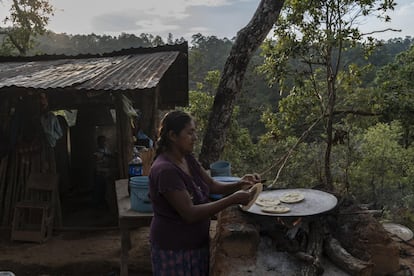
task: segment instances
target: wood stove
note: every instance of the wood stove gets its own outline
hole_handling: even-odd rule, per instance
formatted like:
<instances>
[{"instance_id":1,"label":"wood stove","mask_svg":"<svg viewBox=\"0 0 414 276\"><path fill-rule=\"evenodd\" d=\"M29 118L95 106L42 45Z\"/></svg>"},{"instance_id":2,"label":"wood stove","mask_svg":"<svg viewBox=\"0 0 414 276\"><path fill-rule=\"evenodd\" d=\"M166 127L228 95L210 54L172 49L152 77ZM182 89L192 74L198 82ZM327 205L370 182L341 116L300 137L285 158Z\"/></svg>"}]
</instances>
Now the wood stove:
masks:
<instances>
[{"instance_id":1,"label":"wood stove","mask_svg":"<svg viewBox=\"0 0 414 276\"><path fill-rule=\"evenodd\" d=\"M378 221L368 212L361 212L346 206L341 201L337 207L337 202L332 206L328 205L322 212L313 212L312 204L320 204L316 197L306 196L318 194L322 191L302 191L309 201L300 203L305 207L301 216L299 205L292 211L293 216L288 214L261 214L255 205L245 212L235 205L221 212L217 218L217 230L211 245L211 275L256 275L384 275L399 270L399 254L398 245L391 239ZM365 234L376 236L375 240L362 235L369 228L374 231ZM364 247L366 256L357 252ZM360 221L360 225L354 223Z\"/></svg>"}]
</instances>

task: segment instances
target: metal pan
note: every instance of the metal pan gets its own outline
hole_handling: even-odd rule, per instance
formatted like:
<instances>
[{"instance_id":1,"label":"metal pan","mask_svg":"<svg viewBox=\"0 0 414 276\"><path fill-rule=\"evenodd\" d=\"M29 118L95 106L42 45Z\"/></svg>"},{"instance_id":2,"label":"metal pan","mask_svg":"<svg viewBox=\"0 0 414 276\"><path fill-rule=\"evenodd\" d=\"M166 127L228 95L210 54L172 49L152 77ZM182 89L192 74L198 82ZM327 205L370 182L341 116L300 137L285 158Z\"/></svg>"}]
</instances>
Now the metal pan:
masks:
<instances>
[{"instance_id":1,"label":"metal pan","mask_svg":"<svg viewBox=\"0 0 414 276\"><path fill-rule=\"evenodd\" d=\"M299 217L315 215L324 213L333 209L337 204L337 198L333 195L329 193L318 190L301 188L295 189L283 189L263 191L260 195L260 197L264 197L279 198L287 193L296 192L302 193L305 199L300 202L296 203L281 203L281 204L290 208L290 211L286 213L275 214L262 212L260 206L253 204L249 209L244 211L251 213L261 215L283 217Z\"/></svg>"}]
</instances>

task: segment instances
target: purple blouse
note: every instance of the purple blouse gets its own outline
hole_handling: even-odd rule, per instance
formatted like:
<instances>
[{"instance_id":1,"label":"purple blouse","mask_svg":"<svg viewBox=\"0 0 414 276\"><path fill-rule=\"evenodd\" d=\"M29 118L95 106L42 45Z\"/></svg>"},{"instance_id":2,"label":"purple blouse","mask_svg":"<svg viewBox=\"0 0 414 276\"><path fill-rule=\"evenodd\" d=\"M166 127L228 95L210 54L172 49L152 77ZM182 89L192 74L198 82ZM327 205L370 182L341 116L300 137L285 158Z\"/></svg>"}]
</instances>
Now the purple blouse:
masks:
<instances>
[{"instance_id":1,"label":"purple blouse","mask_svg":"<svg viewBox=\"0 0 414 276\"><path fill-rule=\"evenodd\" d=\"M189 224L183 220L176 210L172 207L164 196L164 193L176 190L187 190L192 197L193 205L208 203L209 187L202 178L201 172L202 168L193 155L185 156L192 176L186 174L183 170L168 159L165 155L161 154L156 159L152 165L149 177L149 192L152 204L154 215L151 225L150 234L150 241L157 247L161 249L193 249L203 247L209 244L209 235L210 219L206 219Z\"/></svg>"}]
</instances>

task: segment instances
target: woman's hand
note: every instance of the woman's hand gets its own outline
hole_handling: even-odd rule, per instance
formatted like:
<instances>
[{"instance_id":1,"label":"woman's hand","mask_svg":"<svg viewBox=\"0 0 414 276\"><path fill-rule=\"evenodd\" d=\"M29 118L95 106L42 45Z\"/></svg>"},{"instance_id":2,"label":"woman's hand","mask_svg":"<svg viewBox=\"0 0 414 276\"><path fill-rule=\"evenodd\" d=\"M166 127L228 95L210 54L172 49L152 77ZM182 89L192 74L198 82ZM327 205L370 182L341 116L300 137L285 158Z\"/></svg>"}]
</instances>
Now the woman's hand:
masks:
<instances>
[{"instance_id":1,"label":"woman's hand","mask_svg":"<svg viewBox=\"0 0 414 276\"><path fill-rule=\"evenodd\" d=\"M254 184L261 182L261 178L259 174L258 173L254 173L252 174L247 174L242 177L240 181L240 186L242 190L247 190L251 188Z\"/></svg>"},{"instance_id":2,"label":"woman's hand","mask_svg":"<svg viewBox=\"0 0 414 276\"><path fill-rule=\"evenodd\" d=\"M249 191L242 190L240 190L232 194L232 197L234 197L234 204L236 204L247 205L253 198L255 193L254 189L253 191L247 190Z\"/></svg>"}]
</instances>

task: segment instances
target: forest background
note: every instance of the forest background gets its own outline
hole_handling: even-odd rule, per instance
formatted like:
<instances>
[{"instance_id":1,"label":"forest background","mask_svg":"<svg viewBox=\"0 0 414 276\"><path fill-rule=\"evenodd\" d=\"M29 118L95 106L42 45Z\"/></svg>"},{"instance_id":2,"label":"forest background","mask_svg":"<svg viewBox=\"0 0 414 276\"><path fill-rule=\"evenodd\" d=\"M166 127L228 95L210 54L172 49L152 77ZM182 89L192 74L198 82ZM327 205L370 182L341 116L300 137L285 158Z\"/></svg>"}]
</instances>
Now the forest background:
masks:
<instances>
[{"instance_id":1,"label":"forest background","mask_svg":"<svg viewBox=\"0 0 414 276\"><path fill-rule=\"evenodd\" d=\"M386 41L377 41L368 49L362 44L349 45L343 54L339 64L339 91L332 128L331 174L335 192L353 197L360 202L384 211L384 217L414 228L414 132L414 93L414 38L409 37L401 38L397 37ZM254 171L258 172L275 188L303 187L312 188L324 183L324 165L326 141L325 125L318 118L318 104L315 99L310 78L298 84L294 77L284 79L283 83L275 80L275 74L268 74L273 70L278 70L277 64L271 62L272 48L278 43L270 39L255 53L249 64L243 83L243 88L237 99L224 150L220 158L231 162L233 175L239 175ZM195 117L200 138L204 136L215 94L223 68L235 39L221 38L214 36L204 36L199 33L193 35L189 45L189 71L190 105L184 108ZM171 33L165 40L160 37L144 33L138 36L126 33L116 36L90 34L86 35L75 35L59 34L48 31L34 37L31 46L25 49L25 55L48 54L60 54L69 55L103 53L134 47L147 47L184 42L184 38L175 39ZM0 55L16 55L20 52L11 45L6 35L0 35ZM303 64L297 59L290 59L288 64L300 74ZM201 151L201 138L196 150L196 155Z\"/></svg>"}]
</instances>

